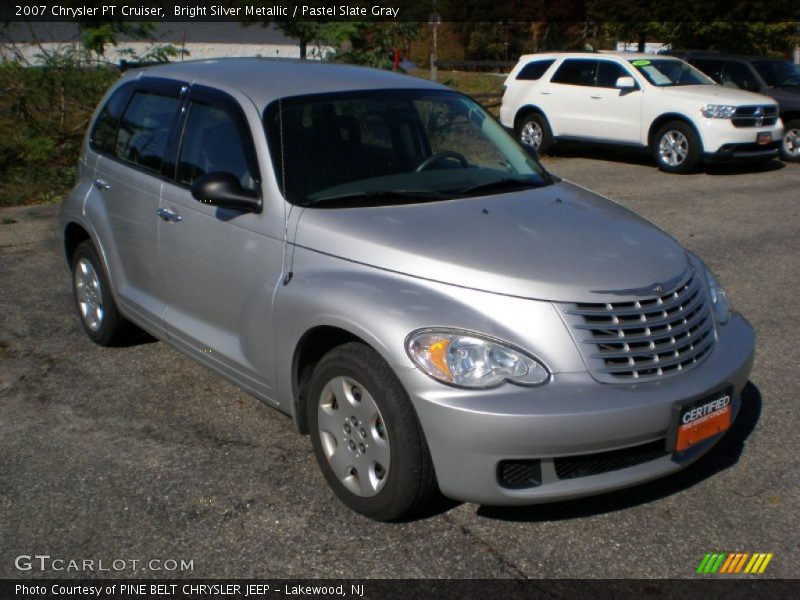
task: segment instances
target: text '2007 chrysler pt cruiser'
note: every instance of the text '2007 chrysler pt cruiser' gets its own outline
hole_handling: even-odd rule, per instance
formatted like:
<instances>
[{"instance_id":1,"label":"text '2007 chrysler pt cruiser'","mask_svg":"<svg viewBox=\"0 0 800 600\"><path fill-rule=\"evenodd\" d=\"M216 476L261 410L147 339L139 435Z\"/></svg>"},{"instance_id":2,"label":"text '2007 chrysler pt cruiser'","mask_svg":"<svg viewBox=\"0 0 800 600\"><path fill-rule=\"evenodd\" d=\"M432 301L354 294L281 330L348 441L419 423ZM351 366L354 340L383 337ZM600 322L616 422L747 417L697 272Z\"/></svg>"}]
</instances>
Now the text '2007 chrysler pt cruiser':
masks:
<instances>
[{"instance_id":1,"label":"text '2007 chrysler pt cruiser'","mask_svg":"<svg viewBox=\"0 0 800 600\"><path fill-rule=\"evenodd\" d=\"M744 318L731 311L719 283L699 259L658 228L614 202L552 176L473 100L440 85L379 70L284 60L238 59L174 64L127 73L111 89L93 117L80 161L78 183L63 205L61 223L77 308L85 331L97 344L116 345L137 325L294 419L297 431L309 434L320 469L337 496L350 508L374 519L389 520L412 514L438 491L454 499L494 505L524 505L578 497L625 487L678 471L718 442L735 417L753 360L754 332Z\"/></svg>"}]
</instances>

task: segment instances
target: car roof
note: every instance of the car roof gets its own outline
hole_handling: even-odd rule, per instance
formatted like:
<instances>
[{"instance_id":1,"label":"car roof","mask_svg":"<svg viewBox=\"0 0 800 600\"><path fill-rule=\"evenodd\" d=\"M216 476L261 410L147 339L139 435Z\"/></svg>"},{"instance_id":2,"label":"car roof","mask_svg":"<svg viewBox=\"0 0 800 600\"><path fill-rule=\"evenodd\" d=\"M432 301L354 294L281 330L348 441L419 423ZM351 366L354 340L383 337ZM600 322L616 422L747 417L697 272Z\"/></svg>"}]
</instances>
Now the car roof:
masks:
<instances>
[{"instance_id":1,"label":"car roof","mask_svg":"<svg viewBox=\"0 0 800 600\"><path fill-rule=\"evenodd\" d=\"M592 58L611 57L623 60L630 60L645 59L652 60L662 58L677 58L677 57L658 55L650 53L631 52L623 51L602 51L594 52L586 51L584 52L555 52L541 53L522 55L519 60L520 62L540 59L579 58Z\"/></svg>"},{"instance_id":2,"label":"car roof","mask_svg":"<svg viewBox=\"0 0 800 600\"><path fill-rule=\"evenodd\" d=\"M178 62L132 70L126 79L145 77L163 77L187 82L207 85L223 89L235 89L247 95L260 109L275 99L301 95L356 90L401 89L426 89L449 90L449 88L424 79L402 75L388 71L357 66L334 64L311 60L266 58L225 58Z\"/></svg>"}]
</instances>

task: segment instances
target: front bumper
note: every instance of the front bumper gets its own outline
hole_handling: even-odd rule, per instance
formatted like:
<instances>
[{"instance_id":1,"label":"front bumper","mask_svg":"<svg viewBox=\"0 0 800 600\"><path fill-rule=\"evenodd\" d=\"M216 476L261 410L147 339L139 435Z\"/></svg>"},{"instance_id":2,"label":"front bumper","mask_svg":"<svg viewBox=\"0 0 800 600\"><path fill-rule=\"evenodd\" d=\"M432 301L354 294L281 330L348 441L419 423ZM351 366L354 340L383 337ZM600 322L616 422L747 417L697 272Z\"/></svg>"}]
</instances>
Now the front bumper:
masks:
<instances>
[{"instance_id":1,"label":"front bumper","mask_svg":"<svg viewBox=\"0 0 800 600\"><path fill-rule=\"evenodd\" d=\"M766 159L777 156L779 145L784 133L783 122L779 118L774 125L746 127L734 127L730 120L720 119L703 119L699 125L704 151L704 159L711 162L716 161L741 161ZM757 143L757 135L769 132L772 141L761 145Z\"/></svg>"},{"instance_id":2,"label":"front bumper","mask_svg":"<svg viewBox=\"0 0 800 600\"><path fill-rule=\"evenodd\" d=\"M666 440L673 406L676 402L698 398L724 388L733 388L734 415L738 412L742 390L751 370L754 352L754 332L746 320L737 314L720 331L715 349L701 364L682 374L659 381L626 385L597 383L588 372L554 374L550 383L538 388L525 388L508 384L489 390L461 390L438 384L417 369L400 369L398 375L408 391L425 433L441 492L452 499L491 505L521 505L563 500L622 488L660 477L681 469L698 458L718 441L720 435L681 453L669 454L636 465L582 477L558 478L554 458L601 453ZM540 484L512 489L501 484L497 476L502 462L535 460L541 469Z\"/></svg>"}]
</instances>

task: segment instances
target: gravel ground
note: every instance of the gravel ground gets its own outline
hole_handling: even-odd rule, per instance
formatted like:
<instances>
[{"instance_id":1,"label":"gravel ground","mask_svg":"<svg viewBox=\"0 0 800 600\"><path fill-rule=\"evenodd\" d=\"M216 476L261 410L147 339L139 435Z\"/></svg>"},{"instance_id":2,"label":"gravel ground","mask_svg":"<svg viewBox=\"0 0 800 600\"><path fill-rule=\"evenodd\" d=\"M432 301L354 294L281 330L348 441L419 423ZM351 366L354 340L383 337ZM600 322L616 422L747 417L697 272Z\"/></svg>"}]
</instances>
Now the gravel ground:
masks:
<instances>
[{"instance_id":1,"label":"gravel ground","mask_svg":"<svg viewBox=\"0 0 800 600\"><path fill-rule=\"evenodd\" d=\"M95 346L83 335L72 305L69 276L61 257L56 205L2 209L0 219L0 577L82 575L50 569L20 572L14 567L17 555L49 554L52 558L129 561L116 576L432 578L604 577L691 578L704 553L717 550L775 553L765 576L789 578L798 576L800 499L797 468L800 347L798 303L791 299L800 297L800 166L774 162L758 167L719 167L685 177L660 174L647 160L625 154L567 152L544 160L553 172L617 200L649 218L707 261L727 288L736 306L758 329L757 357L741 418L714 451L686 471L651 484L590 499L527 508L503 509L444 502L418 521L382 525L350 513L335 500L315 466L308 439L294 434L291 421L156 341L113 350ZM193 560L188 571L130 568L131 560Z\"/></svg>"}]
</instances>

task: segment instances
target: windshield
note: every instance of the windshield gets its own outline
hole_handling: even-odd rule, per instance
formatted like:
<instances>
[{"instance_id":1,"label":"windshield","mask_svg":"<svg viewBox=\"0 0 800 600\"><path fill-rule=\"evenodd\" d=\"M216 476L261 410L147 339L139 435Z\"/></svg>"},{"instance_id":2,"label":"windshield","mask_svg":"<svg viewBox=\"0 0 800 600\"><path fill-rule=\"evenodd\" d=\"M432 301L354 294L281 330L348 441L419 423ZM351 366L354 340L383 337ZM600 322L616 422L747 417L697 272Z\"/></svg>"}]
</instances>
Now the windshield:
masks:
<instances>
[{"instance_id":1,"label":"windshield","mask_svg":"<svg viewBox=\"0 0 800 600\"><path fill-rule=\"evenodd\" d=\"M377 90L294 97L271 103L265 111L265 125L276 174L283 194L291 202L298 205L325 207L431 201L481 195L550 184L553 179L509 134L474 101L463 95L447 91L403 90Z\"/></svg>"},{"instance_id":2,"label":"windshield","mask_svg":"<svg viewBox=\"0 0 800 600\"><path fill-rule=\"evenodd\" d=\"M714 85L714 81L687 63L676 59L636 59L628 61L652 84L659 87L693 85Z\"/></svg>"},{"instance_id":3,"label":"windshield","mask_svg":"<svg viewBox=\"0 0 800 600\"><path fill-rule=\"evenodd\" d=\"M783 61L775 60L773 61L758 61L752 63L755 69L764 80L768 86L772 87L791 86L800 86L800 72L796 66L789 61Z\"/></svg>"}]
</instances>

